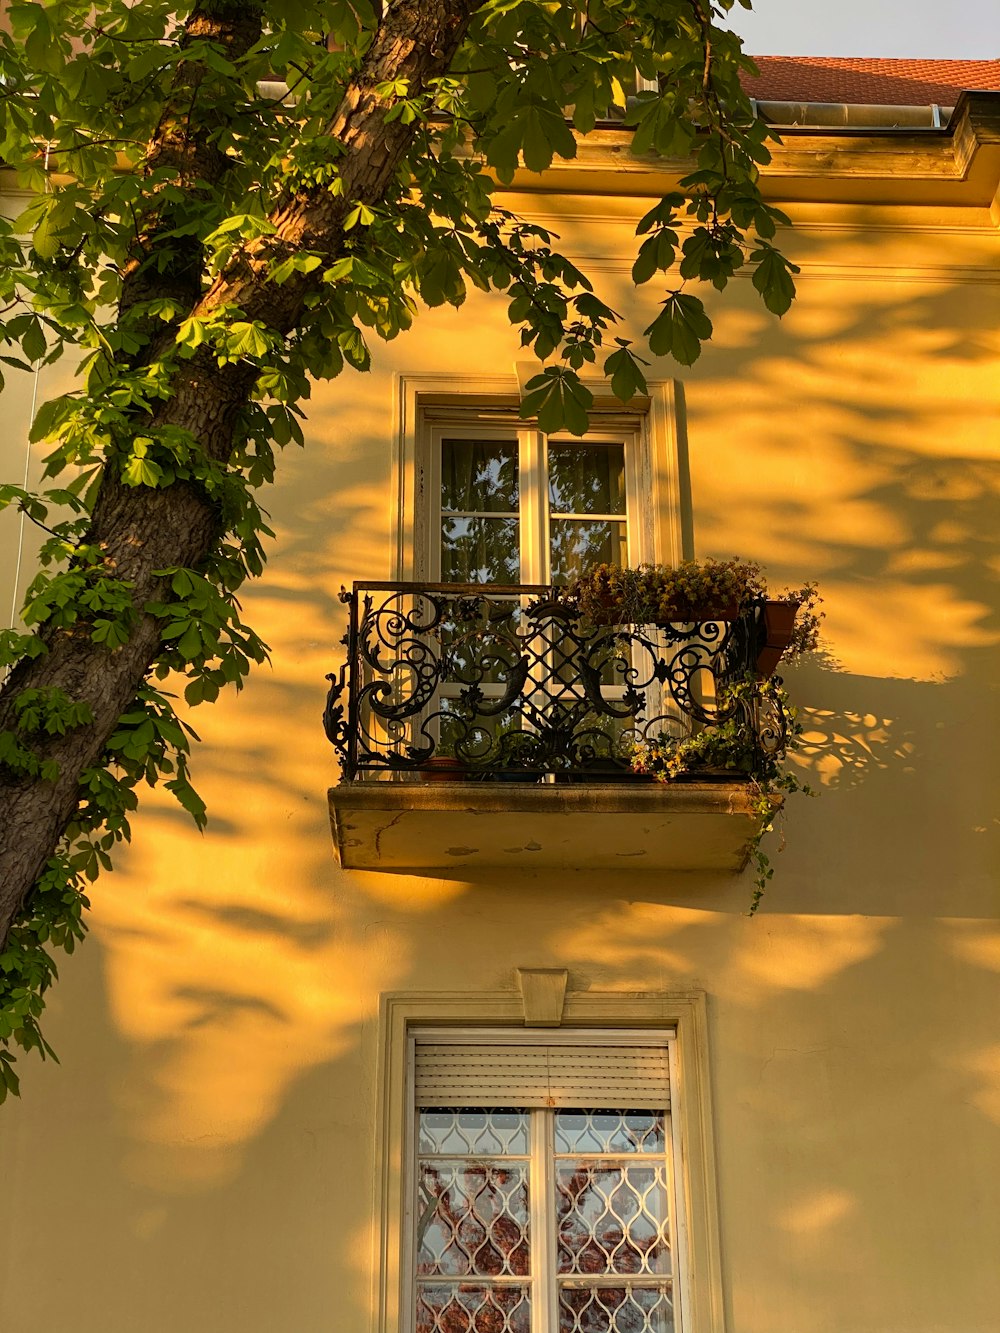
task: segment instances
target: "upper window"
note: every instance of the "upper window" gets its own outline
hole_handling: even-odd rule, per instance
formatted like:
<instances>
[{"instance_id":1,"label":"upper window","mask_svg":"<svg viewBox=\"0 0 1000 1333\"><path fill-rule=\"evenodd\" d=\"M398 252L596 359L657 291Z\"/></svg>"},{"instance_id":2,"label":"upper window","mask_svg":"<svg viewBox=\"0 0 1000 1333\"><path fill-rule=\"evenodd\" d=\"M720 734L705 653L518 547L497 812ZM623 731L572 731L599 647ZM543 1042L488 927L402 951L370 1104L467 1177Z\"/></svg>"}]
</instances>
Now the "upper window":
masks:
<instances>
[{"instance_id":1,"label":"upper window","mask_svg":"<svg viewBox=\"0 0 1000 1333\"><path fill-rule=\"evenodd\" d=\"M549 437L534 429L477 424L457 418L429 426L426 474L428 511L425 572L431 581L509 585L563 583L601 562L626 564L649 558L649 516L643 512L642 449L640 432L635 424L596 430L581 439Z\"/></svg>"},{"instance_id":2,"label":"upper window","mask_svg":"<svg viewBox=\"0 0 1000 1333\"><path fill-rule=\"evenodd\" d=\"M672 1333L681 1326L676 1314L675 1261L677 1222L672 1169L673 1146L669 1106L670 1038L608 1033L533 1040L522 1033L450 1041L432 1036L417 1041L415 1057L416 1139L413 1324L416 1333Z\"/></svg>"}]
</instances>

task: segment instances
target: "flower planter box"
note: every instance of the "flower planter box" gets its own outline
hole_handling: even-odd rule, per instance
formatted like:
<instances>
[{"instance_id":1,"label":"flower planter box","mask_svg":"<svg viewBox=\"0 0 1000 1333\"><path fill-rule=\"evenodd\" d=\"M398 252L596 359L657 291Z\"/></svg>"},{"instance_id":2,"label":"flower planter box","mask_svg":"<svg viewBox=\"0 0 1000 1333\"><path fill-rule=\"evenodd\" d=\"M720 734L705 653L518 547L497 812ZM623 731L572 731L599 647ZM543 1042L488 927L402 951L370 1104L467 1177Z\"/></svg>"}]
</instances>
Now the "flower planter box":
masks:
<instances>
[{"instance_id":1,"label":"flower planter box","mask_svg":"<svg viewBox=\"0 0 1000 1333\"><path fill-rule=\"evenodd\" d=\"M595 626L613 626L631 624L648 624L660 626L681 623L697 623L737 620L740 614L740 605L737 601L696 606L671 605L664 610L641 606L636 612L628 608L618 599L610 596L600 599L600 608L592 611L589 618Z\"/></svg>"},{"instance_id":2,"label":"flower planter box","mask_svg":"<svg viewBox=\"0 0 1000 1333\"><path fill-rule=\"evenodd\" d=\"M800 603L784 601L767 601L764 605L764 642L758 653L756 664L757 674L763 678L769 677L775 670L782 655L791 641L795 619Z\"/></svg>"}]
</instances>

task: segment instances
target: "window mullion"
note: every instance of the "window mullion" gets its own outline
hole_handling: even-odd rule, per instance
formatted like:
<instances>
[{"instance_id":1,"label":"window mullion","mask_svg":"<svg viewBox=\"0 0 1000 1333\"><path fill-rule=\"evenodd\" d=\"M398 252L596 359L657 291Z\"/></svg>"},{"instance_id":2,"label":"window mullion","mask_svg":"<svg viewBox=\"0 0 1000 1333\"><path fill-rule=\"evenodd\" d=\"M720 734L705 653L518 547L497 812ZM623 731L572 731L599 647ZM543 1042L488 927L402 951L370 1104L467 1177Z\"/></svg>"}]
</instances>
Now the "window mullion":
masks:
<instances>
[{"instance_id":1,"label":"window mullion","mask_svg":"<svg viewBox=\"0 0 1000 1333\"><path fill-rule=\"evenodd\" d=\"M645 520L649 512L649 504L643 504L643 497L648 495L649 479L642 476L642 455L638 445L638 432L623 435L624 445L626 509L626 526L628 557L629 564L634 565L654 559Z\"/></svg>"},{"instance_id":2,"label":"window mullion","mask_svg":"<svg viewBox=\"0 0 1000 1333\"><path fill-rule=\"evenodd\" d=\"M544 438L539 431L526 429L519 432L521 477L521 584L536 584L548 582L547 504L547 486L545 470Z\"/></svg>"},{"instance_id":3,"label":"window mullion","mask_svg":"<svg viewBox=\"0 0 1000 1333\"><path fill-rule=\"evenodd\" d=\"M555 1226L556 1212L553 1161L554 1157L554 1119L552 1111L538 1109L531 1112L532 1158L531 1172L532 1280L532 1333L558 1333L558 1296L556 1280L556 1245Z\"/></svg>"},{"instance_id":4,"label":"window mullion","mask_svg":"<svg viewBox=\"0 0 1000 1333\"><path fill-rule=\"evenodd\" d=\"M429 511L430 520L427 526L425 548L422 553L426 562L426 576L430 582L439 582L441 578L442 562L442 455L444 432L440 427L432 432L432 442L426 469L425 480L428 503L422 507L425 514Z\"/></svg>"},{"instance_id":5,"label":"window mullion","mask_svg":"<svg viewBox=\"0 0 1000 1333\"><path fill-rule=\"evenodd\" d=\"M676 1326L680 1331L687 1327L687 1311L690 1295L687 1284L690 1271L688 1224L689 1210L687 1206L680 1206L683 1183L678 1177L679 1166L683 1159L679 1117L673 1111L681 1091L681 1072L678 1066L678 1054L676 1038L668 1041L667 1050L671 1096L671 1109L667 1118L667 1159L666 1168L669 1234L672 1248L672 1291Z\"/></svg>"},{"instance_id":6,"label":"window mullion","mask_svg":"<svg viewBox=\"0 0 1000 1333\"><path fill-rule=\"evenodd\" d=\"M538 507L539 505L538 527L540 550L540 581L549 584L552 578L551 536L548 438L539 432L537 439L537 446L539 466Z\"/></svg>"}]
</instances>

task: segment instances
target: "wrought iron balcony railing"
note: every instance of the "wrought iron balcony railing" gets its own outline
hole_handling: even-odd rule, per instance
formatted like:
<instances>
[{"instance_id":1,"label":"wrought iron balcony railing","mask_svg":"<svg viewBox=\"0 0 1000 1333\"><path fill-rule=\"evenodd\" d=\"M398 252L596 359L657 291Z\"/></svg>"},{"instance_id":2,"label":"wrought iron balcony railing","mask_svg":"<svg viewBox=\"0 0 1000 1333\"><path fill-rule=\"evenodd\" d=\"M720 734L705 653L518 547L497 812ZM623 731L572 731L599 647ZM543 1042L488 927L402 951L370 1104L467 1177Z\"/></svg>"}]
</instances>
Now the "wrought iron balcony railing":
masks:
<instances>
[{"instance_id":1,"label":"wrought iron balcony railing","mask_svg":"<svg viewBox=\"0 0 1000 1333\"><path fill-rule=\"evenodd\" d=\"M668 737L678 739L735 721L740 735L752 739L737 768L753 773L783 749L787 722L777 693L754 685L757 657L763 642L763 603L746 605L735 620L707 619L658 625L594 624L550 587L357 582L351 592L340 593L350 612L346 664L332 682L325 717L327 734L340 755L344 780L440 776L443 767L471 779L538 780L549 774L608 781L629 773L635 745Z\"/></svg>"}]
</instances>

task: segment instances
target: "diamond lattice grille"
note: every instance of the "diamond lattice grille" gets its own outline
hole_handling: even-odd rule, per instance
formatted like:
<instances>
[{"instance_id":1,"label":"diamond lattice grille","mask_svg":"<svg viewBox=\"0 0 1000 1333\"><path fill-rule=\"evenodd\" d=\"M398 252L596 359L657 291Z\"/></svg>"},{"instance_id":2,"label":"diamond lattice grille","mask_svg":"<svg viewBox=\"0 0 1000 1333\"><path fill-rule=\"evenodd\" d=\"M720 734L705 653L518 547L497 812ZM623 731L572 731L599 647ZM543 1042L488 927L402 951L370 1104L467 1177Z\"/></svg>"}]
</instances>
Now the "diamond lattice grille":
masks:
<instances>
[{"instance_id":1,"label":"diamond lattice grille","mask_svg":"<svg viewBox=\"0 0 1000 1333\"><path fill-rule=\"evenodd\" d=\"M418 1161L415 1188L415 1333L675 1333L669 1113L670 1061L668 1044L632 1038L552 1041L543 1036L482 1042L429 1034L416 1040L414 1067Z\"/></svg>"},{"instance_id":2,"label":"diamond lattice grille","mask_svg":"<svg viewBox=\"0 0 1000 1333\"><path fill-rule=\"evenodd\" d=\"M661 1114L635 1109L622 1111L563 1110L555 1114L555 1154L621 1154L648 1153L663 1154L665 1150L665 1117Z\"/></svg>"},{"instance_id":3,"label":"diamond lattice grille","mask_svg":"<svg viewBox=\"0 0 1000 1333\"><path fill-rule=\"evenodd\" d=\"M579 1162L559 1167L556 1174L558 1240L558 1271L562 1274L663 1274L670 1271L669 1253L664 1234L666 1211L665 1169L661 1166L600 1165Z\"/></svg>"},{"instance_id":4,"label":"diamond lattice grille","mask_svg":"<svg viewBox=\"0 0 1000 1333\"><path fill-rule=\"evenodd\" d=\"M532 1333L531 1326L529 1289L525 1286L491 1286L473 1283L451 1284L434 1283L421 1286L418 1294L416 1319L417 1333Z\"/></svg>"},{"instance_id":5,"label":"diamond lattice grille","mask_svg":"<svg viewBox=\"0 0 1000 1333\"><path fill-rule=\"evenodd\" d=\"M418 1203L420 1214L418 1274L432 1276L522 1277L528 1275L528 1185L526 1164L446 1161L422 1163Z\"/></svg>"},{"instance_id":6,"label":"diamond lattice grille","mask_svg":"<svg viewBox=\"0 0 1000 1333\"><path fill-rule=\"evenodd\" d=\"M666 1285L653 1288L640 1288L627 1286L611 1287L605 1286L561 1290L559 1304L559 1333L674 1333L674 1316L670 1288Z\"/></svg>"}]
</instances>

